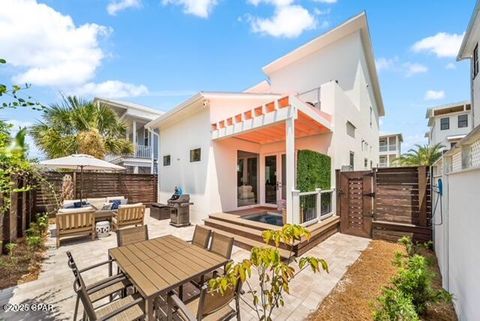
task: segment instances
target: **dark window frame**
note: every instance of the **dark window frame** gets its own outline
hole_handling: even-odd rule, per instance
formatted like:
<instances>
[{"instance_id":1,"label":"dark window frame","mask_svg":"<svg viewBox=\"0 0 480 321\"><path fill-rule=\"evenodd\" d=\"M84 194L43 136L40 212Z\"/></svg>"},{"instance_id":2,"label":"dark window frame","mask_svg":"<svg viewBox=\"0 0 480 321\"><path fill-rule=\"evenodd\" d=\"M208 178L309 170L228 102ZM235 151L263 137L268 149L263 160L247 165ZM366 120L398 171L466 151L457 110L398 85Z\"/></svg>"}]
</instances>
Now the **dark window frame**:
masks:
<instances>
[{"instance_id":1,"label":"dark window frame","mask_svg":"<svg viewBox=\"0 0 480 321\"><path fill-rule=\"evenodd\" d=\"M458 128L464 128L468 127L468 115L466 114L462 114L464 115L458 115L458 119L457 117L458 123Z\"/></svg>"},{"instance_id":2,"label":"dark window frame","mask_svg":"<svg viewBox=\"0 0 480 321\"><path fill-rule=\"evenodd\" d=\"M449 130L450 128L450 119L449 117L445 117L440 119L440 130ZM446 123L444 123L444 120L446 120Z\"/></svg>"},{"instance_id":3,"label":"dark window frame","mask_svg":"<svg viewBox=\"0 0 480 321\"><path fill-rule=\"evenodd\" d=\"M171 155L164 155L163 158L163 166L170 166L171 164Z\"/></svg>"},{"instance_id":4,"label":"dark window frame","mask_svg":"<svg viewBox=\"0 0 480 321\"><path fill-rule=\"evenodd\" d=\"M190 150L190 162L200 162L201 160L201 148L195 148ZM198 151L198 154L195 153ZM199 157L196 157L197 156Z\"/></svg>"},{"instance_id":5,"label":"dark window frame","mask_svg":"<svg viewBox=\"0 0 480 321\"><path fill-rule=\"evenodd\" d=\"M355 157L355 153L352 151L350 151L349 158L349 164L352 170L354 170Z\"/></svg>"}]
</instances>

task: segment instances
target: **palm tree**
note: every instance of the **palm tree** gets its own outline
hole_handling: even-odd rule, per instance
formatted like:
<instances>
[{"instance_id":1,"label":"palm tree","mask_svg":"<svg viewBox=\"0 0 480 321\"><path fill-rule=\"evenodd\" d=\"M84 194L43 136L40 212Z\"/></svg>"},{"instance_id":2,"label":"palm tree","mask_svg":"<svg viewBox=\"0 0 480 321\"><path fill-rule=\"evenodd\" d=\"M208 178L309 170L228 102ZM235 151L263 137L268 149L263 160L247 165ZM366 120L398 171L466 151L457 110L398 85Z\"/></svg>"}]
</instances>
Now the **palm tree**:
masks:
<instances>
[{"instance_id":1,"label":"palm tree","mask_svg":"<svg viewBox=\"0 0 480 321\"><path fill-rule=\"evenodd\" d=\"M37 146L46 153L49 158L55 158L65 156L76 153L81 153L88 154L101 159L107 154L118 155L129 154L133 152L133 147L132 143L125 139L126 127L113 110L103 105L98 105L90 101L85 100L72 96L64 97L61 104L54 104L46 108L43 115L43 121L31 127L31 133Z\"/></svg>"},{"instance_id":2,"label":"palm tree","mask_svg":"<svg viewBox=\"0 0 480 321\"><path fill-rule=\"evenodd\" d=\"M416 144L414 148L410 149L407 153L403 154L398 158L394 161L401 165L412 166L416 166L423 165L430 166L434 164L442 155L442 149L444 146L439 143L433 146Z\"/></svg>"}]
</instances>

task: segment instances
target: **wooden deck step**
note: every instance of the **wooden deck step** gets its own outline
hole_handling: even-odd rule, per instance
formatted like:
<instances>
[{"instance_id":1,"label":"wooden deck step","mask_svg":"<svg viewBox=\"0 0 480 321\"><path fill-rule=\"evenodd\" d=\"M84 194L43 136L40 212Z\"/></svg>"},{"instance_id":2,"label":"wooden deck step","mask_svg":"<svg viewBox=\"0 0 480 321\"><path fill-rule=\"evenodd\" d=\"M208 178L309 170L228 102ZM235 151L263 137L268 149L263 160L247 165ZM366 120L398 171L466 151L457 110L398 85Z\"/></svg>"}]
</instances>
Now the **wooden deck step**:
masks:
<instances>
[{"instance_id":1,"label":"wooden deck step","mask_svg":"<svg viewBox=\"0 0 480 321\"><path fill-rule=\"evenodd\" d=\"M216 219L209 218L204 220L205 225L225 231L233 234L242 236L255 239L256 241L263 242L262 231L257 229L256 229L234 223L231 223L227 221L218 220Z\"/></svg>"},{"instance_id":2,"label":"wooden deck step","mask_svg":"<svg viewBox=\"0 0 480 321\"><path fill-rule=\"evenodd\" d=\"M248 219L241 218L241 216L233 214L221 213L214 213L216 214L211 214L209 215L209 219L213 219L235 224L246 227L254 229L261 231L272 229L280 229L280 227L260 222L248 220Z\"/></svg>"},{"instance_id":3,"label":"wooden deck step","mask_svg":"<svg viewBox=\"0 0 480 321\"><path fill-rule=\"evenodd\" d=\"M264 244L266 243L261 242L242 236L228 232L225 231L220 229L209 226L206 225L205 228L209 229L214 232L217 233L224 235L228 237L233 237L235 241L234 242L236 246L249 250L253 247L274 247L272 246ZM279 249L279 254L280 252L281 257L287 259L290 255L290 251L283 249Z\"/></svg>"}]
</instances>

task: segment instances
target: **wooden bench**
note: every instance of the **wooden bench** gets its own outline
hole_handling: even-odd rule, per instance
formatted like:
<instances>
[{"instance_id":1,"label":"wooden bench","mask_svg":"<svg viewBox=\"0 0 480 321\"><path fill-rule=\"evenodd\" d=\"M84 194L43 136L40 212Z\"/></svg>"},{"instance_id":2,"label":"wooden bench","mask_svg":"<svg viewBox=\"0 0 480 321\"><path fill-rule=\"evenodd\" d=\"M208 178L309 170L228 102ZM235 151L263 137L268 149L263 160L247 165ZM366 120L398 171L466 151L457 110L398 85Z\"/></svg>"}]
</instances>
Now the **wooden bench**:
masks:
<instances>
[{"instance_id":1,"label":"wooden bench","mask_svg":"<svg viewBox=\"0 0 480 321\"><path fill-rule=\"evenodd\" d=\"M56 227L57 231L56 236L56 247L59 248L61 239L65 237L78 236L90 236L93 241L95 238L95 215L94 217L95 210L91 207L86 208L72 209L62 209L57 213L56 218Z\"/></svg>"}]
</instances>

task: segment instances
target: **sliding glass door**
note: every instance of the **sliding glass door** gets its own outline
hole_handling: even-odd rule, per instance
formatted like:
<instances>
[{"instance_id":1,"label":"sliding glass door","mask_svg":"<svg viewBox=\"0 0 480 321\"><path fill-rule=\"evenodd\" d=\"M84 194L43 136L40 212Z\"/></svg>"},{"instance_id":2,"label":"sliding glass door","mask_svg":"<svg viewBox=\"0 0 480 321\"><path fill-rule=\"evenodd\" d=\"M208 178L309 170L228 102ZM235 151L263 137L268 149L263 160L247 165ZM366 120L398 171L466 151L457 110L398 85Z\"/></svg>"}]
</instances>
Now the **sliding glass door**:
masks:
<instances>
[{"instance_id":1,"label":"sliding glass door","mask_svg":"<svg viewBox=\"0 0 480 321\"><path fill-rule=\"evenodd\" d=\"M258 204L258 172L259 154L253 153L242 151L237 151L237 205L238 207Z\"/></svg>"}]
</instances>

